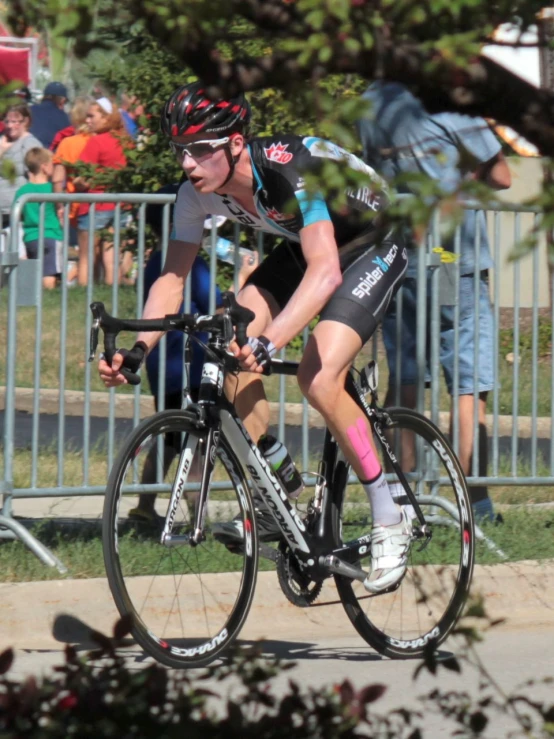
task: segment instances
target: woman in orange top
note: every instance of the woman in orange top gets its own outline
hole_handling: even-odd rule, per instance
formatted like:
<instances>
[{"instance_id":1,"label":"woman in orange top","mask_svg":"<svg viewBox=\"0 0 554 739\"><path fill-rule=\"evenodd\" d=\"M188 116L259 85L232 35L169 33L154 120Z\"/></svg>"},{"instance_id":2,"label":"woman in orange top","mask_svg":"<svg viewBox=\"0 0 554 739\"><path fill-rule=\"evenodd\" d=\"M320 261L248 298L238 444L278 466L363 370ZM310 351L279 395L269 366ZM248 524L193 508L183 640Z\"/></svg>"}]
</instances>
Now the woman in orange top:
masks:
<instances>
[{"instance_id":1,"label":"woman in orange top","mask_svg":"<svg viewBox=\"0 0 554 739\"><path fill-rule=\"evenodd\" d=\"M122 117L116 106L107 98L103 97L93 102L89 107L87 115L87 122L92 133L81 153L79 161L95 165L98 170L117 169L124 167L126 162L123 146L127 139ZM115 203L97 203L91 229L95 230L94 245L94 273L97 278L102 264L104 269L104 282L109 285L114 283L114 265L113 255L110 251L112 244L101 242L99 232L111 226L115 216ZM90 203L80 203L78 210L78 236L79 248L78 283L82 286L87 285L89 272L89 251ZM95 193L103 192L105 188L98 186L91 186L84 178L78 177L73 181L77 191Z\"/></svg>"},{"instance_id":2,"label":"woman in orange top","mask_svg":"<svg viewBox=\"0 0 554 739\"><path fill-rule=\"evenodd\" d=\"M77 162L91 134L90 130L86 121L86 117L92 100L87 97L77 97L71 109L70 118L74 133L62 139L55 149L53 178L52 179L53 188L55 193L61 192L74 193L75 189L71 178L68 174L69 165ZM72 203L69 212L69 220L72 227L76 228L79 203ZM58 207L58 217L63 223L63 204Z\"/></svg>"}]
</instances>

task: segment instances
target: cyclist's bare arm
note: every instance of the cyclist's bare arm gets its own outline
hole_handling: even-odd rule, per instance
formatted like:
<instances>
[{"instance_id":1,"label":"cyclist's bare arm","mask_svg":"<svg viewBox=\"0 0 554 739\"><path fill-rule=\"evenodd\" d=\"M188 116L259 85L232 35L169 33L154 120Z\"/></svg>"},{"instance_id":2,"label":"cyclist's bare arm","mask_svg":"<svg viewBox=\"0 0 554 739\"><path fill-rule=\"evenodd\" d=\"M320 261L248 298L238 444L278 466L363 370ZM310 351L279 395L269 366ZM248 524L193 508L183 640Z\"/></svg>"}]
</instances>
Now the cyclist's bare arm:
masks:
<instances>
[{"instance_id":1,"label":"cyclist's bare arm","mask_svg":"<svg viewBox=\"0 0 554 739\"><path fill-rule=\"evenodd\" d=\"M300 234L302 251L307 264L307 269L298 287L285 307L275 319L264 329L264 335L279 349L286 345L319 313L342 282L338 251L333 226L330 221L319 221L301 229ZM238 347L235 343L233 350L242 362L245 369L262 372L262 368L256 366L248 346L239 351Z\"/></svg>"},{"instance_id":2,"label":"cyclist's bare arm","mask_svg":"<svg viewBox=\"0 0 554 739\"><path fill-rule=\"evenodd\" d=\"M164 266L160 276L151 287L142 317L146 318L158 318L168 314L173 314L178 312L183 299L185 281L200 247L199 245L170 239ZM102 380L106 386L111 387L117 386L128 382L119 371L123 360L122 354L116 353L111 368L104 359L100 359L98 368ZM137 337L137 341L142 341L146 345L148 353L156 345L162 336L162 332L140 332Z\"/></svg>"}]
</instances>

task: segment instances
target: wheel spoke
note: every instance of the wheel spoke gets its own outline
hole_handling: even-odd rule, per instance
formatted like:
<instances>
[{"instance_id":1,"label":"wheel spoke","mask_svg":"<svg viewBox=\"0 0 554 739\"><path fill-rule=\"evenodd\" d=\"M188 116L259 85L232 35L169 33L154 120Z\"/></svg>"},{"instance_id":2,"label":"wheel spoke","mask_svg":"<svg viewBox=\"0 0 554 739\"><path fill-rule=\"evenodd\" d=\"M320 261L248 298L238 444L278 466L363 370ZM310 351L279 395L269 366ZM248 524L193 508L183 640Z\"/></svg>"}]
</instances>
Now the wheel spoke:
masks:
<instances>
[{"instance_id":1,"label":"wheel spoke","mask_svg":"<svg viewBox=\"0 0 554 739\"><path fill-rule=\"evenodd\" d=\"M214 470L213 482L225 483L225 489L210 490L203 542L194 546L188 542L167 547L159 542L164 522L169 513L169 495L179 461L179 448L175 441L185 433L196 433L188 413L181 411L165 411L140 425L122 450L111 475L106 497L104 521L104 546L109 583L120 613L132 613L135 618L134 636L144 649L158 660L175 667L200 666L217 657L237 635L249 609L255 585L258 552L256 532L252 531L253 545L249 553L232 553L210 533L210 527L217 520L226 520L229 510L253 521L254 509L242 470L224 438L219 443L225 453L218 456ZM137 479L145 493L156 483L168 492L158 493L155 503L156 515L152 522L131 522L128 510L137 505L136 496L124 493ZM173 534L182 535L192 531L194 502L183 497L176 509L173 521ZM201 468L192 461L188 484L199 478ZM198 443L196 455L200 456L202 445Z\"/></svg>"},{"instance_id":2,"label":"wheel spoke","mask_svg":"<svg viewBox=\"0 0 554 739\"><path fill-rule=\"evenodd\" d=\"M416 540L412 545L406 574L397 589L368 598L362 583L336 577L337 587L348 614L360 634L380 652L392 657L411 656L422 653L426 643L431 639L439 643L445 639L458 618L468 592L472 574L474 551L470 501L464 479L457 462L447 443L427 420L410 411L400 409L390 412L393 424L386 432L392 448L420 501L425 515L431 521L432 535L425 548L419 552L420 540ZM368 526L364 530L358 525L369 513L369 505L362 487L350 486L345 489L342 510L343 526L348 535L344 538L353 539L369 532ZM400 482L381 449L381 461L391 484ZM363 566L369 566L370 560L364 560Z\"/></svg>"}]
</instances>

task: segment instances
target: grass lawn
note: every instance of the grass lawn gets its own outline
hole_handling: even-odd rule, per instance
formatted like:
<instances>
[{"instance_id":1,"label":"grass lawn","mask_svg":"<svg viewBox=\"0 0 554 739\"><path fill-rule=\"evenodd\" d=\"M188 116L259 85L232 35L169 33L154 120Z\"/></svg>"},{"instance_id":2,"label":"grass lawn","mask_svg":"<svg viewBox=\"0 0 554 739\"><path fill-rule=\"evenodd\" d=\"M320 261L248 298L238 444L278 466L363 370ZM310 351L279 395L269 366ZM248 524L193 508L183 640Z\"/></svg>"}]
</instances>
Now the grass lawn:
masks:
<instances>
[{"instance_id":1,"label":"grass lawn","mask_svg":"<svg viewBox=\"0 0 554 739\"><path fill-rule=\"evenodd\" d=\"M515 507L504 512L505 523L501 526L490 525L484 528L486 535L493 540L498 547L506 553L510 561L533 559L554 559L554 509L525 510ZM82 578L101 577L105 576L99 525L85 525L61 532L55 522L48 522L36 528L34 532L41 541L50 548L69 569L68 578ZM0 582L8 582L57 579L62 577L56 570L45 566L21 543L4 541L0 546ZM137 539L128 539L125 544L126 562L136 560L136 574L149 573L160 558L160 546ZM502 561L483 544L478 543L476 563L481 564L494 564ZM225 552L221 546L217 560L217 571L225 571L225 555L229 560L229 570L235 570L237 563L236 556ZM260 570L271 570L275 565L260 557ZM210 570L212 560L207 560L205 567ZM446 551L443 556L448 560L450 555Z\"/></svg>"}]
</instances>

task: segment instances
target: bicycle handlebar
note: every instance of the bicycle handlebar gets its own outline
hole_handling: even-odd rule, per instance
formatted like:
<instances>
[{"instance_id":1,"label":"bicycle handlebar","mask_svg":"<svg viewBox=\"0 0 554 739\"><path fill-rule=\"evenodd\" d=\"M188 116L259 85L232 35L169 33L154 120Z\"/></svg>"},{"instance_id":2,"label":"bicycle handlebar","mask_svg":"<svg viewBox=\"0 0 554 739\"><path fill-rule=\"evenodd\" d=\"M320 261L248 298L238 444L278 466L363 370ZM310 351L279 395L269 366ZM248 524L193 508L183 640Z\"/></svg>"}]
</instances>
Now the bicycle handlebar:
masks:
<instances>
[{"instance_id":1,"label":"bicycle handlebar","mask_svg":"<svg viewBox=\"0 0 554 739\"><path fill-rule=\"evenodd\" d=\"M104 333L104 350L106 361L110 366L116 351L116 337L122 331L165 332L171 330L179 330L186 332L201 330L222 335L226 341L232 341L234 329L237 343L241 347L247 343L246 328L256 315L252 311L238 304L234 292L225 292L222 296L224 308L223 313L213 315L183 314L167 315L163 318L151 319L120 319L108 314L102 302L93 302L90 307L94 320L91 328L89 361L93 361L98 342L100 328ZM121 366L121 372L130 384L137 386L140 382L140 376Z\"/></svg>"}]
</instances>

